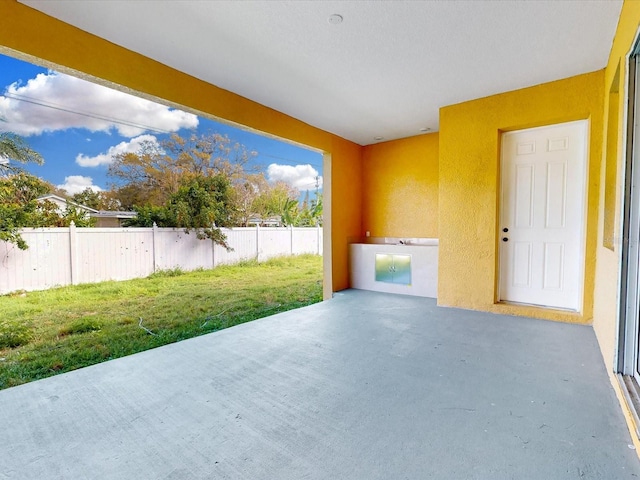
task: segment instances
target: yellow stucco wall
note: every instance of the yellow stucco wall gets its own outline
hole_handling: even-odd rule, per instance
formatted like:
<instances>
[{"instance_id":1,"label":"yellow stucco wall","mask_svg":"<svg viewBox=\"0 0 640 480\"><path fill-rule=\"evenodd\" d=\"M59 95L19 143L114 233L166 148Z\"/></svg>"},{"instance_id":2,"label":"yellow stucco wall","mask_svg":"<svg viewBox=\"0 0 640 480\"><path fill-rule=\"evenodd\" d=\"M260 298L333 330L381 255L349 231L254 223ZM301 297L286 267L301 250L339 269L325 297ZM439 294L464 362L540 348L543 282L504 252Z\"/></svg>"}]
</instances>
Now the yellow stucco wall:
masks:
<instances>
[{"instance_id":1,"label":"yellow stucco wall","mask_svg":"<svg viewBox=\"0 0 640 480\"><path fill-rule=\"evenodd\" d=\"M190 76L42 14L13 0L1 0L0 5L0 17L3 21L0 30L0 53L15 54L39 63L45 63L67 73L75 73L103 84L134 93L158 101L262 132L330 153L331 167L325 170L333 172L330 178L325 178L325 183L330 182L331 204L340 206L334 209L327 203L327 210L333 213L329 221L325 220L325 231L329 232L332 243L331 251L325 250L325 276L329 276L333 291L347 288L349 284L347 239L361 235L361 183L362 147L269 108Z\"/></svg>"},{"instance_id":2,"label":"yellow stucco wall","mask_svg":"<svg viewBox=\"0 0 640 480\"><path fill-rule=\"evenodd\" d=\"M438 234L438 134L434 133L399 140L386 142L365 147L363 154L363 219L362 228L374 237L423 237L436 238Z\"/></svg>"},{"instance_id":3,"label":"yellow stucco wall","mask_svg":"<svg viewBox=\"0 0 640 480\"><path fill-rule=\"evenodd\" d=\"M602 131L604 70L441 108L440 113L439 212L439 276L438 303L442 305L574 322L589 323L592 317L602 139ZM500 132L553 124L588 118L590 123L588 201L584 303L582 314L530 307L496 304L498 207L499 186Z\"/></svg>"},{"instance_id":4,"label":"yellow stucco wall","mask_svg":"<svg viewBox=\"0 0 640 480\"><path fill-rule=\"evenodd\" d=\"M620 218L621 197L623 193L622 175L624 147L623 149L624 116L627 88L625 80L627 71L626 58L631 49L640 24L640 2L625 1L622 10L608 63L605 72L604 86L606 93L604 111L608 114L612 112L617 113L618 119L605 118L604 137L617 141L616 148L609 147L603 156L603 167L600 173L602 182L606 180L615 193L615 220ZM621 241L620 223L618 220L613 231L613 250L604 247L603 228L602 223L598 231L594 313L593 324L607 368L611 373L616 349L619 278L620 247ZM618 81L619 95L608 95L619 65L620 71ZM610 172L607 180L606 161L614 161L617 167L613 176ZM599 207L603 219L605 211L604 185ZM609 104L610 99L618 101L618 108L612 108ZM613 132L609 131L610 126L617 129ZM615 155L615 158L607 158L607 156Z\"/></svg>"},{"instance_id":5,"label":"yellow stucco wall","mask_svg":"<svg viewBox=\"0 0 640 480\"><path fill-rule=\"evenodd\" d=\"M603 153L603 160L600 175L602 185L599 208L601 222L598 229L596 252L596 270L594 290L594 304L593 325L611 383L622 406L636 450L640 453L640 441L636 433L637 427L616 375L615 359L617 347L618 316L620 280L621 228L620 221L623 190L623 177L625 130L625 112L628 90L626 85L627 59L640 25L640 1L625 1L623 5L607 66L605 70L603 87L605 92L603 111L605 115L603 129L603 138L607 139L608 146ZM619 95L610 95L611 91L615 89L617 83ZM604 224L605 212L609 218L606 230ZM608 103L617 100L617 107ZM608 117L617 114L617 119ZM609 202L605 200L609 193ZM605 238L605 233L612 238ZM607 162L610 167L607 173ZM616 79L618 68L620 73ZM615 206L615 212L610 211ZM612 202L611 196L615 196Z\"/></svg>"}]
</instances>

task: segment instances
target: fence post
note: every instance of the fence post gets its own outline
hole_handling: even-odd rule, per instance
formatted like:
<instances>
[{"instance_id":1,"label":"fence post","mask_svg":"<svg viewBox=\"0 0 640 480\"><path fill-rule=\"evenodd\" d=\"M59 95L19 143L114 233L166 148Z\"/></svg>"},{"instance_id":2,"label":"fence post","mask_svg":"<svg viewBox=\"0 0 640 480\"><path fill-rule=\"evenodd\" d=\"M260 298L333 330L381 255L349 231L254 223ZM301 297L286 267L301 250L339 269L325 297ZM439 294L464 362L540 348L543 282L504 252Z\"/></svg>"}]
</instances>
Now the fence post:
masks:
<instances>
[{"instance_id":1,"label":"fence post","mask_svg":"<svg viewBox=\"0 0 640 480\"><path fill-rule=\"evenodd\" d=\"M216 266L215 255L215 251L216 243L212 240L211 239L211 243L212 261L211 268L215 268ZM215 229L215 221L212 225L213 229Z\"/></svg>"},{"instance_id":2,"label":"fence post","mask_svg":"<svg viewBox=\"0 0 640 480\"><path fill-rule=\"evenodd\" d=\"M158 227L156 223L157 222L153 222L152 231L152 235L153 257L153 272L155 273L157 270L157 255L158 257L157 248L157 241Z\"/></svg>"},{"instance_id":3,"label":"fence post","mask_svg":"<svg viewBox=\"0 0 640 480\"><path fill-rule=\"evenodd\" d=\"M316 238L317 246L317 254L320 255L321 250L321 246L322 238L320 224L317 224L317 234Z\"/></svg>"},{"instance_id":4,"label":"fence post","mask_svg":"<svg viewBox=\"0 0 640 480\"><path fill-rule=\"evenodd\" d=\"M70 259L70 264L71 284L73 285L78 284L79 279L78 278L77 251L77 236L76 227L74 221L71 221L69 225L69 237Z\"/></svg>"},{"instance_id":5,"label":"fence post","mask_svg":"<svg viewBox=\"0 0 640 480\"><path fill-rule=\"evenodd\" d=\"M294 242L293 235L293 225L290 225L290 255L293 255L294 248L293 243Z\"/></svg>"},{"instance_id":6,"label":"fence post","mask_svg":"<svg viewBox=\"0 0 640 480\"><path fill-rule=\"evenodd\" d=\"M260 261L260 226L257 222L256 225L256 261Z\"/></svg>"}]
</instances>

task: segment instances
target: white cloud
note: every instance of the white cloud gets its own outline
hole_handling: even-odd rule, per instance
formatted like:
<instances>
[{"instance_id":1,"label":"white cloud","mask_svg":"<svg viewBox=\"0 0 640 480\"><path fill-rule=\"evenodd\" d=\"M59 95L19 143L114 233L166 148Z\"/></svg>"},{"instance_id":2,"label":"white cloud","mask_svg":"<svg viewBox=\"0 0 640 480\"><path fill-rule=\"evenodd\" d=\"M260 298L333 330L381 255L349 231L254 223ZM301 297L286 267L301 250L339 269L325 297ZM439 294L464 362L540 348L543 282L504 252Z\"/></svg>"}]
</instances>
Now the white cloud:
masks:
<instances>
[{"instance_id":1,"label":"white cloud","mask_svg":"<svg viewBox=\"0 0 640 480\"><path fill-rule=\"evenodd\" d=\"M280 165L275 163L269 165L267 169L267 173L269 181L282 181L300 190L310 190L316 187L316 178L318 175L318 171L309 164L292 166L288 165ZM322 177L319 177L319 186L322 187Z\"/></svg>"},{"instance_id":2,"label":"white cloud","mask_svg":"<svg viewBox=\"0 0 640 480\"><path fill-rule=\"evenodd\" d=\"M81 192L87 188L90 188L95 191L103 191L99 186L93 185L93 181L92 177L76 175L65 177L65 183L57 186L57 188L64 189L71 195Z\"/></svg>"},{"instance_id":3,"label":"white cloud","mask_svg":"<svg viewBox=\"0 0 640 480\"><path fill-rule=\"evenodd\" d=\"M0 117L7 121L0 123L0 128L26 136L74 128L85 128L93 132L115 129L123 136L131 138L149 131L173 132L183 128L195 128L198 124L198 119L195 115L170 108L150 101L89 82L78 78L55 72L40 73L24 85L13 83L6 88L4 96L0 96ZM80 112L87 115L80 115L73 112ZM45 107L38 104L44 104L50 107Z\"/></svg>"},{"instance_id":4,"label":"white cloud","mask_svg":"<svg viewBox=\"0 0 640 480\"><path fill-rule=\"evenodd\" d=\"M157 139L155 136L146 134L134 138L128 142L122 142L117 145L110 147L107 152L91 157L82 154L78 154L75 160L78 165L85 167L95 167L101 165L107 165L112 163L112 157L115 155L125 153L136 153L144 142L149 142L158 145Z\"/></svg>"}]
</instances>

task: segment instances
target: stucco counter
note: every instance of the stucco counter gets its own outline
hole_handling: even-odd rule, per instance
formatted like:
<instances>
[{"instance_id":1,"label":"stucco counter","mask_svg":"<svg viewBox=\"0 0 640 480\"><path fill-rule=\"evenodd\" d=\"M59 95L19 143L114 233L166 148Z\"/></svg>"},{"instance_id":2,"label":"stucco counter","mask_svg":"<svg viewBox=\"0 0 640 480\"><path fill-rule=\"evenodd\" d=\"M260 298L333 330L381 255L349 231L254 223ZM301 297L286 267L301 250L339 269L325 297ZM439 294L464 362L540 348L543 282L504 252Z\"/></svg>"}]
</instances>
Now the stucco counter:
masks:
<instances>
[{"instance_id":1,"label":"stucco counter","mask_svg":"<svg viewBox=\"0 0 640 480\"><path fill-rule=\"evenodd\" d=\"M438 251L438 244L437 239L428 239L432 241L422 244L410 244L406 245L377 243L356 243L350 244L350 274L351 288L434 298L437 297ZM395 283L391 275L380 276L381 262L386 262L384 269L388 269L387 264L393 265L393 258L401 259L405 265L410 265L410 272L402 272L401 279ZM376 270L376 264L378 264L378 274ZM390 267L393 272L395 267Z\"/></svg>"}]
</instances>

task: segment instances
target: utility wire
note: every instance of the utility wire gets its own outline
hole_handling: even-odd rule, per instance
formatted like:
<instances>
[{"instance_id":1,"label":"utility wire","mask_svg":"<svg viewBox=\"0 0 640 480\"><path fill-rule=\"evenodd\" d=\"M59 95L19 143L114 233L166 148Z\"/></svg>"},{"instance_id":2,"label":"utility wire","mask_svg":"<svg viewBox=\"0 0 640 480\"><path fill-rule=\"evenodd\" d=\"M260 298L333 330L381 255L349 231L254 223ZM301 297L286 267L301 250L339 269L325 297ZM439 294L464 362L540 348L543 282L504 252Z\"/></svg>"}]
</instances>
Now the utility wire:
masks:
<instances>
[{"instance_id":1,"label":"utility wire","mask_svg":"<svg viewBox=\"0 0 640 480\"><path fill-rule=\"evenodd\" d=\"M305 188L314 187L318 190L320 190L323 188L321 187L320 187L318 183L314 182L313 183L305 184L300 186L299 188Z\"/></svg>"},{"instance_id":2,"label":"utility wire","mask_svg":"<svg viewBox=\"0 0 640 480\"><path fill-rule=\"evenodd\" d=\"M85 112L68 108L61 105L39 99L17 94L5 92L4 97L23 102L63 112L105 121L112 123L141 129L156 133L169 134L173 131L162 129L139 123L131 122L106 115L102 115L90 112ZM305 163L280 156L258 152L258 157L267 157L279 160L289 165L295 166L307 164L317 168L322 169L322 164L307 162ZM0 117L0 121L6 121L6 119Z\"/></svg>"},{"instance_id":3,"label":"utility wire","mask_svg":"<svg viewBox=\"0 0 640 480\"><path fill-rule=\"evenodd\" d=\"M44 107L77 115L105 121L112 123L123 125L159 133L170 134L171 131L138 123L131 122L113 117L87 112L83 112L66 108L62 106L29 97L10 93L5 93L4 96L11 99Z\"/></svg>"}]
</instances>

